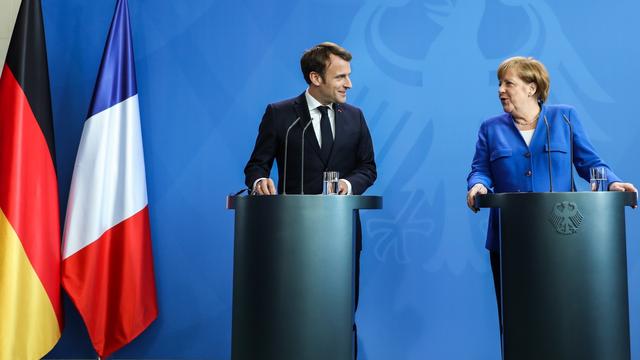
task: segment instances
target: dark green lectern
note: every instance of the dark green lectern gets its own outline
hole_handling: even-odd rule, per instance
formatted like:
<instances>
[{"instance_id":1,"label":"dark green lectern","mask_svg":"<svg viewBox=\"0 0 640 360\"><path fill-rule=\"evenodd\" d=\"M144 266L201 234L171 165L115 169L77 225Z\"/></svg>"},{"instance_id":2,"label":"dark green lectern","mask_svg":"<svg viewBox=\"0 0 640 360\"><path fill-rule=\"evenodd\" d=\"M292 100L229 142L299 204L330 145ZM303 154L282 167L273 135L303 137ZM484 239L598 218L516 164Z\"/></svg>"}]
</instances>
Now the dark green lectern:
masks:
<instances>
[{"instance_id":1,"label":"dark green lectern","mask_svg":"<svg viewBox=\"0 0 640 360\"><path fill-rule=\"evenodd\" d=\"M636 193L610 192L573 192L569 193L504 193L479 196L476 203L480 207L499 208L501 236L501 266L503 337L502 342L504 359L531 359L630 360L630 350L624 207L637 204Z\"/></svg>"},{"instance_id":2,"label":"dark green lectern","mask_svg":"<svg viewBox=\"0 0 640 360\"><path fill-rule=\"evenodd\" d=\"M235 210L235 238L234 261L232 337L232 360L294 360L306 359L330 360L352 359L352 330L354 315L354 229L355 209L381 209L382 197L367 196L279 195L269 196L229 197L227 207Z\"/></svg>"}]
</instances>

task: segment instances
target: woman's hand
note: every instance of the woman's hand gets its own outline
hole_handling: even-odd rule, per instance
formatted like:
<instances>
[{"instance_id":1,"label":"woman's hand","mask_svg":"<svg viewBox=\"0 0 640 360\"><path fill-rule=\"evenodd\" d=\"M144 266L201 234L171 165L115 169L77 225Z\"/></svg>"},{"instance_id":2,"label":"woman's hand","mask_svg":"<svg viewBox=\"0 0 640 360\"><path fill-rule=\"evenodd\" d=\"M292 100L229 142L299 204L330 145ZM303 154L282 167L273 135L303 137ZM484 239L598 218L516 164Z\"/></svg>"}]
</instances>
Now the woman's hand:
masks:
<instances>
[{"instance_id":1,"label":"woman's hand","mask_svg":"<svg viewBox=\"0 0 640 360\"><path fill-rule=\"evenodd\" d=\"M614 182L609 185L609 191L633 192L638 192L634 185L630 183L616 182ZM638 206L636 205L632 207L635 209Z\"/></svg>"},{"instance_id":2,"label":"woman's hand","mask_svg":"<svg viewBox=\"0 0 640 360\"><path fill-rule=\"evenodd\" d=\"M480 183L476 184L468 191L467 196L467 204L470 209L474 212L478 212L479 208L475 207L475 196L478 194L487 194L488 192L487 188L483 185L483 184Z\"/></svg>"},{"instance_id":3,"label":"woman's hand","mask_svg":"<svg viewBox=\"0 0 640 360\"><path fill-rule=\"evenodd\" d=\"M637 192L637 189L635 188L633 184L629 183L618 182L614 182L609 185L609 191L633 192Z\"/></svg>"}]
</instances>

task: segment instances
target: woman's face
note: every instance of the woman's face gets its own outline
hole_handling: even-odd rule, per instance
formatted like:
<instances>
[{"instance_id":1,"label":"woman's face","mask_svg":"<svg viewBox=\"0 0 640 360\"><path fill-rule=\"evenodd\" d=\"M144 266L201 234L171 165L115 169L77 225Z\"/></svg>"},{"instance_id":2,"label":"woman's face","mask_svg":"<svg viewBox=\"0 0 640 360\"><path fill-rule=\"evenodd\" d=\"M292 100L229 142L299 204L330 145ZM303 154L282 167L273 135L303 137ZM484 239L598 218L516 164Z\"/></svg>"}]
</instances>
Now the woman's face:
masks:
<instances>
[{"instance_id":1,"label":"woman's face","mask_svg":"<svg viewBox=\"0 0 640 360\"><path fill-rule=\"evenodd\" d=\"M513 69L508 69L499 83L499 98L505 112L513 114L521 112L532 105L536 105L537 101L535 95L536 86L535 83L526 83L516 75Z\"/></svg>"}]
</instances>

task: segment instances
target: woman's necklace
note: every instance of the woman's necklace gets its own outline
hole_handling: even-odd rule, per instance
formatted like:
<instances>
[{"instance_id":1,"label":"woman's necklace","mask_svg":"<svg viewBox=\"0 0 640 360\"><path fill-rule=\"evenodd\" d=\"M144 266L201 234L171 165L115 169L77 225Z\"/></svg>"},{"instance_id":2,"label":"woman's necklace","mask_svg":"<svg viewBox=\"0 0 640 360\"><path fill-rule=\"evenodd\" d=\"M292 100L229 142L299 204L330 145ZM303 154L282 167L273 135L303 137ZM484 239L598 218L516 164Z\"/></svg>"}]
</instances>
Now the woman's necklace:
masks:
<instances>
[{"instance_id":1,"label":"woman's necklace","mask_svg":"<svg viewBox=\"0 0 640 360\"><path fill-rule=\"evenodd\" d=\"M514 117L513 118L515 123L520 130L528 130L535 129L540 112L540 109L533 118L529 121L522 119L518 119Z\"/></svg>"}]
</instances>

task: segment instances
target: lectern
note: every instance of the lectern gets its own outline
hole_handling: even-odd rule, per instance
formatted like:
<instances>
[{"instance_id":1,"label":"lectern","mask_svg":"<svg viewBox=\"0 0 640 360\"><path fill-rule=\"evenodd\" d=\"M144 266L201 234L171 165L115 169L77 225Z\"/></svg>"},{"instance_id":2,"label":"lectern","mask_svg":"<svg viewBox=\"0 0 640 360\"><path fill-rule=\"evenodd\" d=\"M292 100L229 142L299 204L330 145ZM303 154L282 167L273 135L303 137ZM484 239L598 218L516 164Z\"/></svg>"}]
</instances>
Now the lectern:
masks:
<instances>
[{"instance_id":1,"label":"lectern","mask_svg":"<svg viewBox=\"0 0 640 360\"><path fill-rule=\"evenodd\" d=\"M355 211L359 209L382 209L382 198L375 196L278 195L266 196L228 197L227 209L235 209L235 230L232 331L232 360L352 359L352 331L354 316L354 257Z\"/></svg>"},{"instance_id":2,"label":"lectern","mask_svg":"<svg viewBox=\"0 0 640 360\"><path fill-rule=\"evenodd\" d=\"M627 272L624 207L637 204L636 193L612 192L562 192L558 193L506 193L482 195L477 198L478 207L499 208L501 239L501 277L503 333L502 343L504 359L533 359L630 360L630 352Z\"/></svg>"}]
</instances>

